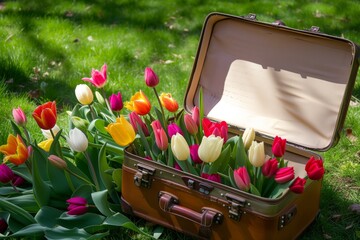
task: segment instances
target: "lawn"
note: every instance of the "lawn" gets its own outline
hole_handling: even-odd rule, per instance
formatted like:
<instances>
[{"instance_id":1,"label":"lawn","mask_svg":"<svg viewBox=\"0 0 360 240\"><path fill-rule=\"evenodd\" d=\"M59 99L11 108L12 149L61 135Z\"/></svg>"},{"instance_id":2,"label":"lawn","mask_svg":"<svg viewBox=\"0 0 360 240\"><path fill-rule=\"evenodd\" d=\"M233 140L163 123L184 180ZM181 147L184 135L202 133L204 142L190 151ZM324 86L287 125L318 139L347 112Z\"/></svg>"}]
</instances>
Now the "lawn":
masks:
<instances>
[{"instance_id":1,"label":"lawn","mask_svg":"<svg viewBox=\"0 0 360 240\"><path fill-rule=\"evenodd\" d=\"M12 109L20 105L29 117L36 106L45 102L55 100L58 106L59 118L58 125L67 124L67 110L71 110L77 102L74 90L83 77L90 77L92 67L99 70L105 62L108 67L108 82L105 89L107 95L120 91L124 100L129 100L133 93L141 89L149 96L152 96L150 89L144 89L144 69L148 66L154 69L160 78L159 92L171 92L176 100L182 103L191 72L204 19L211 12L222 12L239 16L255 13L259 21L270 22L280 19L285 22L287 26L303 30L315 26L319 26L321 32L345 38L360 44L359 28L360 24L360 5L357 0L317 1L304 0L274 1L218 1L214 0L132 1L119 0L57 1L12 1L0 1L0 145L5 144L8 134L12 130L10 122ZM352 96L352 100L338 144L322 154L324 158L326 171L321 192L320 213L317 219L304 233L300 239L360 239L360 211L351 211L352 207L359 207L360 201L360 122L360 74L358 74ZM141 239L146 238L131 231L118 230L113 233L113 239ZM39 140L43 137L34 120L29 118L28 126L34 138ZM165 230L160 239L187 239L187 237L170 230ZM136 218L131 218L142 229L151 232L156 227Z\"/></svg>"}]
</instances>

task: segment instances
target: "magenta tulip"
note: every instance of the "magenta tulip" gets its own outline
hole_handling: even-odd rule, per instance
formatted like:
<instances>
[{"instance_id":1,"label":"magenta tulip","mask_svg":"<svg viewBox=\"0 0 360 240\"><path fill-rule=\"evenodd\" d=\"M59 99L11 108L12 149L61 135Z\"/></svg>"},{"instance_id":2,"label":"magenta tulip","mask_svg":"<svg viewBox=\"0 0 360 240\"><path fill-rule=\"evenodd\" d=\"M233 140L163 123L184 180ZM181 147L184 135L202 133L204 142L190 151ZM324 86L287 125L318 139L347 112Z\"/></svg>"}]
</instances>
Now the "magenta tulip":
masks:
<instances>
[{"instance_id":1,"label":"magenta tulip","mask_svg":"<svg viewBox=\"0 0 360 240\"><path fill-rule=\"evenodd\" d=\"M81 215L87 212L88 207L86 198L81 197L73 197L69 199L68 198L67 203L69 203L69 205L67 209L68 211L67 213L70 215Z\"/></svg>"},{"instance_id":2,"label":"magenta tulip","mask_svg":"<svg viewBox=\"0 0 360 240\"><path fill-rule=\"evenodd\" d=\"M118 94L113 94L109 97L109 101L110 107L114 112L122 110L123 106L122 96L120 92L116 93Z\"/></svg>"},{"instance_id":3,"label":"magenta tulip","mask_svg":"<svg viewBox=\"0 0 360 240\"><path fill-rule=\"evenodd\" d=\"M154 87L158 85L159 81L159 79L155 72L149 67L146 67L145 70L145 79L146 85L150 87Z\"/></svg>"}]
</instances>

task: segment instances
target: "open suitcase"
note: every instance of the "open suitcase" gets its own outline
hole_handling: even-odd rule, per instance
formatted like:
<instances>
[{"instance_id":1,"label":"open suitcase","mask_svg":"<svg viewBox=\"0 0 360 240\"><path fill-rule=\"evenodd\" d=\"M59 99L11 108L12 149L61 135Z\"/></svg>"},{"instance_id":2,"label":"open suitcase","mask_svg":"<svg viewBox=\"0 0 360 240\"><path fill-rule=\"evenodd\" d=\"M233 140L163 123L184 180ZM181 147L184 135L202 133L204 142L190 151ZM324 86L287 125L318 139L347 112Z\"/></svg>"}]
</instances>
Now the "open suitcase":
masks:
<instances>
[{"instance_id":1,"label":"open suitcase","mask_svg":"<svg viewBox=\"0 0 360 240\"><path fill-rule=\"evenodd\" d=\"M311 155L322 158L314 152L327 150L336 143L344 121L358 69L357 45L348 40L320 33L316 27L305 31L290 28L278 23L265 23L257 21L255 15L240 17L217 13L212 13L206 18L185 100L185 109L189 111L198 103L199 88L203 88L203 97L206 116L215 121L225 120L229 125L230 133L239 134L247 127L253 127L257 133L256 140L266 142L266 152L270 152L273 138L277 135L287 139L287 143L285 157L298 175L305 176L304 165ZM127 149L123 165L122 196L122 205L124 212L138 216L147 220L198 238L209 239L296 239L316 217L319 211L321 181L308 181L302 194L295 194L289 191L276 199L263 198L156 163L137 156Z\"/></svg>"}]
</instances>

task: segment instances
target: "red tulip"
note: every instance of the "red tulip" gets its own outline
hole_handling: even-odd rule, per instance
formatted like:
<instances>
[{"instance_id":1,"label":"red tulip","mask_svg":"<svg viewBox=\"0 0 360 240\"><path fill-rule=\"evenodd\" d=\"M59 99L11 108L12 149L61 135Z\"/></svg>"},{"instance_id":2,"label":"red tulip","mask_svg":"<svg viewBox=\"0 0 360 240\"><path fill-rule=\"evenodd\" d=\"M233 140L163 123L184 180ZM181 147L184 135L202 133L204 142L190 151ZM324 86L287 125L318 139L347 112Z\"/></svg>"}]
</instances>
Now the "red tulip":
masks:
<instances>
[{"instance_id":1,"label":"red tulip","mask_svg":"<svg viewBox=\"0 0 360 240\"><path fill-rule=\"evenodd\" d=\"M141 129L145 136L149 136L150 134L147 126L142 120L139 115L135 112L131 112L129 115L129 119L131 124L136 132L138 132L138 125L139 125Z\"/></svg>"},{"instance_id":2,"label":"red tulip","mask_svg":"<svg viewBox=\"0 0 360 240\"><path fill-rule=\"evenodd\" d=\"M285 153L286 143L286 139L283 139L277 136L274 139L272 147L272 151L275 157L282 157Z\"/></svg>"},{"instance_id":3,"label":"red tulip","mask_svg":"<svg viewBox=\"0 0 360 240\"><path fill-rule=\"evenodd\" d=\"M89 82L95 86L97 88L101 88L106 84L107 78L107 66L108 65L104 64L101 69L101 71L93 69L92 70L91 74L91 78L82 78L82 80Z\"/></svg>"},{"instance_id":4,"label":"red tulip","mask_svg":"<svg viewBox=\"0 0 360 240\"><path fill-rule=\"evenodd\" d=\"M167 149L168 145L168 138L166 134L166 133L162 127L160 121L158 120L156 120L151 123L151 127L152 126L154 132L156 144L160 150L164 151Z\"/></svg>"},{"instance_id":5,"label":"red tulip","mask_svg":"<svg viewBox=\"0 0 360 240\"><path fill-rule=\"evenodd\" d=\"M294 168L292 167L286 167L278 169L278 170L275 175L275 181L280 184L283 183L285 183L292 180L295 176L294 172Z\"/></svg>"},{"instance_id":6,"label":"red tulip","mask_svg":"<svg viewBox=\"0 0 360 240\"><path fill-rule=\"evenodd\" d=\"M4 234L8 227L8 223L4 220L6 219L0 218L0 233L3 234Z\"/></svg>"},{"instance_id":7,"label":"red tulip","mask_svg":"<svg viewBox=\"0 0 360 240\"><path fill-rule=\"evenodd\" d=\"M87 212L88 204L87 206L87 201L85 198L81 197L73 197L69 199L68 198L67 203L69 203L69 205L67 209L68 211L67 213L70 215L81 215Z\"/></svg>"},{"instance_id":8,"label":"red tulip","mask_svg":"<svg viewBox=\"0 0 360 240\"><path fill-rule=\"evenodd\" d=\"M323 176L325 172L325 170L323 166L323 161L320 159L317 160L312 156L308 161L305 167L305 169L309 178L312 180L320 180Z\"/></svg>"},{"instance_id":9,"label":"red tulip","mask_svg":"<svg viewBox=\"0 0 360 240\"><path fill-rule=\"evenodd\" d=\"M251 182L250 181L250 177L246 168L247 167L239 167L238 169L234 170L234 179L237 186L240 190L247 191L250 189Z\"/></svg>"},{"instance_id":10,"label":"red tulip","mask_svg":"<svg viewBox=\"0 0 360 240\"><path fill-rule=\"evenodd\" d=\"M201 176L202 178L207 179L211 181L212 181L216 182L221 183L221 176L218 174L212 174L202 173Z\"/></svg>"},{"instance_id":11,"label":"red tulip","mask_svg":"<svg viewBox=\"0 0 360 240\"><path fill-rule=\"evenodd\" d=\"M147 67L145 69L145 79L146 85L150 87L154 87L158 85L159 81L159 79L155 72L151 69L152 68Z\"/></svg>"},{"instance_id":12,"label":"red tulip","mask_svg":"<svg viewBox=\"0 0 360 240\"><path fill-rule=\"evenodd\" d=\"M109 98L109 102L110 106L113 111L118 111L122 110L123 106L122 96L120 92L116 93L118 94L112 94Z\"/></svg>"},{"instance_id":13,"label":"red tulip","mask_svg":"<svg viewBox=\"0 0 360 240\"><path fill-rule=\"evenodd\" d=\"M211 135L219 136L224 139L224 144L227 140L228 132L228 127L226 122L224 121L218 123L212 122L209 119L205 118L204 118L202 122L203 129L204 131L204 135L207 137Z\"/></svg>"},{"instance_id":14,"label":"red tulip","mask_svg":"<svg viewBox=\"0 0 360 240\"><path fill-rule=\"evenodd\" d=\"M57 118L56 106L56 102L54 101L52 102L48 102L41 105L37 107L34 111L32 115L40 128L44 130L49 130L53 128L55 126Z\"/></svg>"},{"instance_id":15,"label":"red tulip","mask_svg":"<svg viewBox=\"0 0 360 240\"><path fill-rule=\"evenodd\" d=\"M262 169L262 173L265 177L270 178L275 175L278 169L278 162L276 158L272 158L274 159L270 159L263 164Z\"/></svg>"},{"instance_id":16,"label":"red tulip","mask_svg":"<svg viewBox=\"0 0 360 240\"><path fill-rule=\"evenodd\" d=\"M289 188L292 192L300 194L301 193L304 191L304 187L306 183L306 179L305 179L298 177L297 177Z\"/></svg>"}]
</instances>

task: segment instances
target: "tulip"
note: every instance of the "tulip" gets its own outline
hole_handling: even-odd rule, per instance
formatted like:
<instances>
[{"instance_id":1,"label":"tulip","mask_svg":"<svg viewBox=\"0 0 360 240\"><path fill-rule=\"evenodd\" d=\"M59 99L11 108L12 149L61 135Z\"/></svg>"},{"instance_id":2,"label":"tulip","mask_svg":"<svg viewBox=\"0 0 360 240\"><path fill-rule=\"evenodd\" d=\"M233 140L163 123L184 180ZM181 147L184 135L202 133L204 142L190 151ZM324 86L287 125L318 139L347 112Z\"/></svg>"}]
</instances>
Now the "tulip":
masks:
<instances>
[{"instance_id":1,"label":"tulip","mask_svg":"<svg viewBox=\"0 0 360 240\"><path fill-rule=\"evenodd\" d=\"M282 157L284 155L286 146L286 139L283 139L277 136L274 139L272 147L272 151L275 157Z\"/></svg>"},{"instance_id":2,"label":"tulip","mask_svg":"<svg viewBox=\"0 0 360 240\"><path fill-rule=\"evenodd\" d=\"M41 105L37 107L34 111L32 115L35 120L40 128L45 130L49 130L53 128L55 126L57 118L56 106L56 102L54 101L52 102L48 102Z\"/></svg>"},{"instance_id":3,"label":"tulip","mask_svg":"<svg viewBox=\"0 0 360 240\"><path fill-rule=\"evenodd\" d=\"M138 125L139 125L141 129L145 136L149 136L150 134L147 126L142 120L139 115L135 112L131 112L129 115L129 119L132 126L137 133L138 131Z\"/></svg>"},{"instance_id":4,"label":"tulip","mask_svg":"<svg viewBox=\"0 0 360 240\"><path fill-rule=\"evenodd\" d=\"M156 144L160 150L164 151L167 149L168 145L168 138L166 134L166 133L162 127L160 121L158 120L156 120L152 122L151 125L152 126L155 137Z\"/></svg>"},{"instance_id":5,"label":"tulip","mask_svg":"<svg viewBox=\"0 0 360 240\"><path fill-rule=\"evenodd\" d=\"M255 141L253 141L248 151L248 157L251 164L256 167L261 167L265 162L265 156L264 143L262 142L259 143Z\"/></svg>"},{"instance_id":6,"label":"tulip","mask_svg":"<svg viewBox=\"0 0 360 240\"><path fill-rule=\"evenodd\" d=\"M120 116L120 118L117 118L115 123L111 123L106 127L105 128L106 130L111 136L117 144L123 147L124 147L130 144L134 141L136 136L135 131L131 124L126 120L124 116Z\"/></svg>"},{"instance_id":7,"label":"tulip","mask_svg":"<svg viewBox=\"0 0 360 240\"><path fill-rule=\"evenodd\" d=\"M294 172L294 168L292 167L286 167L278 169L278 170L275 175L275 181L280 184L283 183L285 183L292 180L295 177Z\"/></svg>"},{"instance_id":8,"label":"tulip","mask_svg":"<svg viewBox=\"0 0 360 240\"><path fill-rule=\"evenodd\" d=\"M201 176L202 178L207 179L214 182L221 183L221 176L218 174L212 174L202 173Z\"/></svg>"},{"instance_id":9,"label":"tulip","mask_svg":"<svg viewBox=\"0 0 360 240\"><path fill-rule=\"evenodd\" d=\"M220 137L216 137L213 135L208 136L210 137L203 136L201 143L199 147L198 152L199 157L202 161L207 163L214 162L220 156L224 140Z\"/></svg>"},{"instance_id":10,"label":"tulip","mask_svg":"<svg viewBox=\"0 0 360 240\"><path fill-rule=\"evenodd\" d=\"M181 167L180 166L177 162L174 162L174 168L180 171L182 171Z\"/></svg>"},{"instance_id":11,"label":"tulip","mask_svg":"<svg viewBox=\"0 0 360 240\"><path fill-rule=\"evenodd\" d=\"M129 110L131 111L135 111L138 115L145 115L149 113L151 109L151 105L146 95L140 90L140 91L136 93L131 97L130 101L125 103L125 107Z\"/></svg>"},{"instance_id":12,"label":"tulip","mask_svg":"<svg viewBox=\"0 0 360 240\"><path fill-rule=\"evenodd\" d=\"M197 144L193 144L195 145L191 145L190 148L190 154L192 161L196 164L201 164L202 162L202 161L199 157L198 153L199 145Z\"/></svg>"},{"instance_id":13,"label":"tulip","mask_svg":"<svg viewBox=\"0 0 360 240\"><path fill-rule=\"evenodd\" d=\"M185 126L188 132L192 135L196 135L198 131L198 126L190 114L185 114L184 116L184 120Z\"/></svg>"},{"instance_id":14,"label":"tulip","mask_svg":"<svg viewBox=\"0 0 360 240\"><path fill-rule=\"evenodd\" d=\"M161 103L163 107L164 107L170 112L175 112L177 111L179 107L177 102L172 96L170 93L162 93L159 97Z\"/></svg>"},{"instance_id":15,"label":"tulip","mask_svg":"<svg viewBox=\"0 0 360 240\"><path fill-rule=\"evenodd\" d=\"M93 101L93 94L89 86L85 84L80 84L76 86L75 90L75 94L78 101L83 105L90 105Z\"/></svg>"},{"instance_id":16,"label":"tulip","mask_svg":"<svg viewBox=\"0 0 360 240\"><path fill-rule=\"evenodd\" d=\"M43 135L46 139L52 139L53 137L51 133L52 130L53 133L56 137L57 133L61 130L60 129L58 125L55 125L51 130L51 131L50 130L47 130L41 129L41 131Z\"/></svg>"},{"instance_id":17,"label":"tulip","mask_svg":"<svg viewBox=\"0 0 360 240\"><path fill-rule=\"evenodd\" d=\"M320 180L323 176L325 172L325 170L323 166L323 161L320 159L317 160L312 156L308 161L306 164L305 169L309 178L312 180Z\"/></svg>"},{"instance_id":18,"label":"tulip","mask_svg":"<svg viewBox=\"0 0 360 240\"><path fill-rule=\"evenodd\" d=\"M192 113L192 117L194 121L197 125L199 128L200 124L200 112L198 107L196 105L193 109Z\"/></svg>"},{"instance_id":19,"label":"tulip","mask_svg":"<svg viewBox=\"0 0 360 240\"><path fill-rule=\"evenodd\" d=\"M0 233L3 234L4 234L8 227L8 225L6 221L4 220L6 219L0 218Z\"/></svg>"},{"instance_id":20,"label":"tulip","mask_svg":"<svg viewBox=\"0 0 360 240\"><path fill-rule=\"evenodd\" d=\"M224 139L224 144L227 140L228 132L228 127L226 122L224 121L223 121L219 123L211 122L209 119L205 118L204 118L202 122L202 124L205 136L216 135L214 136L219 136Z\"/></svg>"},{"instance_id":21,"label":"tulip","mask_svg":"<svg viewBox=\"0 0 360 240\"><path fill-rule=\"evenodd\" d=\"M61 158L55 155L50 155L48 158L49 162L56 167L60 169L66 169L67 167L67 163Z\"/></svg>"},{"instance_id":22,"label":"tulip","mask_svg":"<svg viewBox=\"0 0 360 240\"><path fill-rule=\"evenodd\" d=\"M38 146L42 149L47 152L49 152L52 144L53 142L53 138L49 138L49 139L43 141L39 143L38 142Z\"/></svg>"},{"instance_id":23,"label":"tulip","mask_svg":"<svg viewBox=\"0 0 360 240\"><path fill-rule=\"evenodd\" d=\"M0 182L5 184L13 180L14 176L14 174L10 167L9 168L6 164L2 163L4 164L0 164Z\"/></svg>"},{"instance_id":24,"label":"tulip","mask_svg":"<svg viewBox=\"0 0 360 240\"><path fill-rule=\"evenodd\" d=\"M250 189L251 182L250 181L250 177L246 168L247 167L239 167L238 169L234 170L234 179L237 186L240 190L247 191Z\"/></svg>"},{"instance_id":25,"label":"tulip","mask_svg":"<svg viewBox=\"0 0 360 240\"><path fill-rule=\"evenodd\" d=\"M108 65L104 64L101 69L101 71L93 69L92 70L91 74L91 78L82 78L82 80L89 82L95 86L97 88L102 88L106 84L107 76L107 66Z\"/></svg>"},{"instance_id":26,"label":"tulip","mask_svg":"<svg viewBox=\"0 0 360 240\"><path fill-rule=\"evenodd\" d=\"M265 162L262 167L262 173L266 178L270 178L275 175L278 169L278 162L276 158L272 158L274 159L270 159Z\"/></svg>"},{"instance_id":27,"label":"tulip","mask_svg":"<svg viewBox=\"0 0 360 240\"><path fill-rule=\"evenodd\" d=\"M146 67L145 70L145 79L146 85L150 87L154 87L158 85L159 81L159 79L155 72L149 67Z\"/></svg>"},{"instance_id":28,"label":"tulip","mask_svg":"<svg viewBox=\"0 0 360 240\"><path fill-rule=\"evenodd\" d=\"M300 194L304 191L304 187L306 183L306 179L305 179L298 177L297 177L289 188L292 192Z\"/></svg>"},{"instance_id":29,"label":"tulip","mask_svg":"<svg viewBox=\"0 0 360 240\"><path fill-rule=\"evenodd\" d=\"M253 128L246 128L242 136L242 140L244 144L245 149L249 149L252 143L255 139L255 132Z\"/></svg>"},{"instance_id":30,"label":"tulip","mask_svg":"<svg viewBox=\"0 0 360 240\"><path fill-rule=\"evenodd\" d=\"M86 199L82 197L73 197L69 199L68 198L67 203L69 203L69 205L67 209L68 210L67 214L72 215L81 215L87 212L88 205Z\"/></svg>"},{"instance_id":31,"label":"tulip","mask_svg":"<svg viewBox=\"0 0 360 240\"><path fill-rule=\"evenodd\" d=\"M14 174L14 177L12 181L12 185L15 186L20 186L25 183L25 179L22 177L18 175Z\"/></svg>"},{"instance_id":32,"label":"tulip","mask_svg":"<svg viewBox=\"0 0 360 240\"><path fill-rule=\"evenodd\" d=\"M170 138L174 135L178 133L182 135L183 135L183 133L180 127L175 123L172 123L168 125L168 134Z\"/></svg>"},{"instance_id":33,"label":"tulip","mask_svg":"<svg viewBox=\"0 0 360 240\"><path fill-rule=\"evenodd\" d=\"M14 120L17 125L25 127L26 123L27 123L27 119L25 114L23 110L19 107L16 110L15 107L12 111L12 113Z\"/></svg>"},{"instance_id":34,"label":"tulip","mask_svg":"<svg viewBox=\"0 0 360 240\"><path fill-rule=\"evenodd\" d=\"M20 165L24 163L28 158L29 156L29 152L20 135L15 136L11 134L10 133L7 139L7 144L0 146L0 152L4 154L5 155L4 159L4 163L8 161L16 165Z\"/></svg>"},{"instance_id":35,"label":"tulip","mask_svg":"<svg viewBox=\"0 0 360 240\"><path fill-rule=\"evenodd\" d=\"M188 145L185 139L180 133L176 133L176 135L173 135L171 139L171 149L174 155L178 160L182 161L187 160L187 159L190 155L190 150Z\"/></svg>"},{"instance_id":36,"label":"tulip","mask_svg":"<svg viewBox=\"0 0 360 240\"><path fill-rule=\"evenodd\" d=\"M122 96L120 92L116 93L118 94L113 94L109 97L109 101L110 107L112 110L113 111L118 111L122 110L123 106Z\"/></svg>"},{"instance_id":37,"label":"tulip","mask_svg":"<svg viewBox=\"0 0 360 240\"><path fill-rule=\"evenodd\" d=\"M74 128L69 131L69 135L66 138L66 140L68 144L72 151L79 152L85 152L88 146L88 140L86 136L82 131L77 128Z\"/></svg>"}]
</instances>

